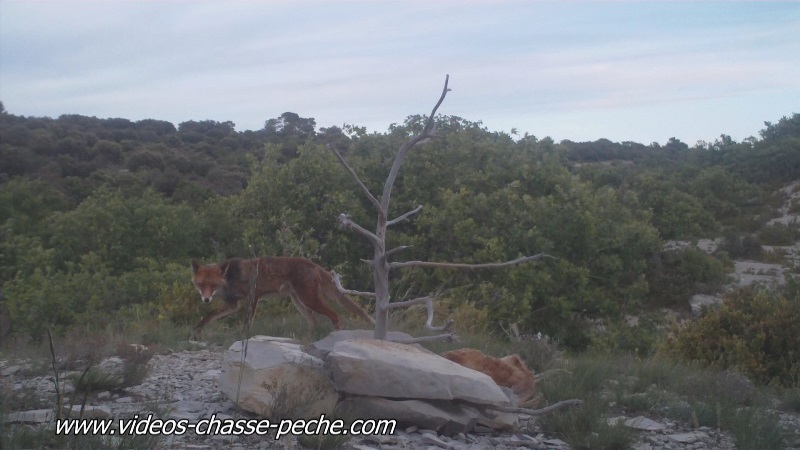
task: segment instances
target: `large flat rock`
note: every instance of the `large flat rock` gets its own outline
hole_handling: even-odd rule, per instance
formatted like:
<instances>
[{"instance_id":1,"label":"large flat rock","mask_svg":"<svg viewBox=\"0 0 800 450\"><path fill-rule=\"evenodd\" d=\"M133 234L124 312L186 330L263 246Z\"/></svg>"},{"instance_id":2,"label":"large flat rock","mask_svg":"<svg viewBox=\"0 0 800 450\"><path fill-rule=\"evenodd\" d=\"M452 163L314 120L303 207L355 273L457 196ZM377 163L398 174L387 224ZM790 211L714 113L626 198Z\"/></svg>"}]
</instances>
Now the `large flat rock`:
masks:
<instances>
[{"instance_id":1,"label":"large flat rock","mask_svg":"<svg viewBox=\"0 0 800 450\"><path fill-rule=\"evenodd\" d=\"M353 340L336 342L326 361L331 370L337 391L353 395L371 396L398 399L457 400L484 405L506 405L510 403L509 398L495 382L487 375L465 367L432 353L414 346L370 339L371 340Z\"/></svg>"},{"instance_id":2,"label":"large flat rock","mask_svg":"<svg viewBox=\"0 0 800 450\"><path fill-rule=\"evenodd\" d=\"M245 341L236 341L224 354L219 382L219 388L228 398L244 410L268 417L276 414L310 418L331 413L339 398L321 360L304 352L301 343L288 339L259 336L248 340L245 347Z\"/></svg>"}]
</instances>

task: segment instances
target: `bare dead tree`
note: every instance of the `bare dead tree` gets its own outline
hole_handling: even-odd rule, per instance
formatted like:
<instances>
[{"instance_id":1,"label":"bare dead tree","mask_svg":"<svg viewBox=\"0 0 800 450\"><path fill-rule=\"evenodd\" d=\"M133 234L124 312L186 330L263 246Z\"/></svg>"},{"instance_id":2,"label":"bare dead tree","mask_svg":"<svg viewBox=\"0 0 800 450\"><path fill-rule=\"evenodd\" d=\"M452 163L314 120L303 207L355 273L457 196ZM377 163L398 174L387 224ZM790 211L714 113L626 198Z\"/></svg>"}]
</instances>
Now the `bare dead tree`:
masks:
<instances>
[{"instance_id":1,"label":"bare dead tree","mask_svg":"<svg viewBox=\"0 0 800 450\"><path fill-rule=\"evenodd\" d=\"M455 335L450 329L452 322L448 321L442 326L433 326L433 299L428 296L400 302L391 302L389 294L389 272L393 269L413 267L475 269L490 268L499 268L541 259L550 256L543 253L500 263L471 264L419 261L390 262L388 258L408 247L402 246L386 250L386 237L388 227L407 220L421 212L422 205L389 220L389 207L392 189L401 166L408 152L417 145L436 137L435 115L450 89L448 88L449 76L447 74L441 95L434 107L421 132L402 144L396 155L380 197L375 197L369 190L343 156L337 149L330 145L328 147L351 176L360 189L377 211L377 223L374 233L354 222L344 212L337 218L344 229L351 229L371 243L374 248L373 259L368 261L373 270L375 293L345 291L352 294L374 296L376 301L375 339L385 340L388 326L388 314L391 309L422 304L426 304L428 315L426 327L431 330L445 333L439 335L418 338L408 342L454 339ZM335 275L340 290L344 290Z\"/></svg>"}]
</instances>

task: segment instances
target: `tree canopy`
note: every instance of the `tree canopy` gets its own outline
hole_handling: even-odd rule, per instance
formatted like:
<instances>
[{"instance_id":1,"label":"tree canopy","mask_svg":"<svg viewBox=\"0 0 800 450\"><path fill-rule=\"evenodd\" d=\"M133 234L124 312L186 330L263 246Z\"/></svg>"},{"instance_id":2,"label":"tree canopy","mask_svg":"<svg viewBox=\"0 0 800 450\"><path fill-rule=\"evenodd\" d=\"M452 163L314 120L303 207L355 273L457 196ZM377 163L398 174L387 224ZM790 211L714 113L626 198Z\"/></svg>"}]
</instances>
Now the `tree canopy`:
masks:
<instances>
[{"instance_id":1,"label":"tree canopy","mask_svg":"<svg viewBox=\"0 0 800 450\"><path fill-rule=\"evenodd\" d=\"M136 121L69 115L52 118L22 117L3 111L0 115L0 280L12 314L24 332L40 333L45 325L68 326L86 313L123 314L133 309L155 311L174 294L173 285L187 286L189 258L214 260L255 255L303 255L343 274L349 288L370 290L371 276L362 259L369 246L338 228L337 215L346 210L360 223L370 223L374 214L325 145L334 145L372 191L378 193L399 144L420 130L427 117L414 116L382 133L367 133L356 125L316 129L315 119L288 112L266 122L263 130L238 132L232 122L190 121L177 125L154 119ZM796 179L800 169L800 114L767 124L759 137L737 142L724 135L714 142L691 146L673 138L664 145L602 140L580 143L492 132L479 123L452 116L435 116L439 136L408 156L392 190L392 209L397 215L425 204L416 220L392 228L391 245L408 245L407 259L472 263L507 260L544 251L558 258L556 263L489 272L413 269L399 274L393 299L436 292L454 305L468 304L485 310L498 330L514 322L525 333L543 332L558 337L574 349L588 346L591 324L670 304L684 304L687 285L712 283L721 268L705 255L690 255L680 263L659 257L664 240L714 237L728 229L756 231L767 221L752 219L767 209L774 188ZM673 290L669 280L680 280Z\"/></svg>"}]
</instances>

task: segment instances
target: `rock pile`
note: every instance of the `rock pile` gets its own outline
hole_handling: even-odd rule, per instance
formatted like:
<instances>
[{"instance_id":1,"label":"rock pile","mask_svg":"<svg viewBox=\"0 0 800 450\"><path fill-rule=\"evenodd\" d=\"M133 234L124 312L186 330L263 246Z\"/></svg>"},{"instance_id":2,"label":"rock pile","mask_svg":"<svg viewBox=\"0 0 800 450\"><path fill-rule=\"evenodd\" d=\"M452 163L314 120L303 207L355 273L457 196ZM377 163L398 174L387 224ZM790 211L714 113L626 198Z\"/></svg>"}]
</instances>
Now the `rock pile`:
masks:
<instances>
[{"instance_id":1,"label":"rock pile","mask_svg":"<svg viewBox=\"0 0 800 450\"><path fill-rule=\"evenodd\" d=\"M247 355L242 354L242 342L234 343L223 358L220 388L243 409L266 417L275 416L276 409L283 416L317 417L321 414L380 419L396 419L404 426L415 426L448 435L471 432L477 426L495 429L511 429L518 423L516 415L487 411L490 406L514 406L511 399L489 376L455 363L421 347L363 338L359 336L372 332L338 331L331 335L324 348L312 346L307 353L302 344L288 339L261 336L247 340Z\"/></svg>"}]
</instances>

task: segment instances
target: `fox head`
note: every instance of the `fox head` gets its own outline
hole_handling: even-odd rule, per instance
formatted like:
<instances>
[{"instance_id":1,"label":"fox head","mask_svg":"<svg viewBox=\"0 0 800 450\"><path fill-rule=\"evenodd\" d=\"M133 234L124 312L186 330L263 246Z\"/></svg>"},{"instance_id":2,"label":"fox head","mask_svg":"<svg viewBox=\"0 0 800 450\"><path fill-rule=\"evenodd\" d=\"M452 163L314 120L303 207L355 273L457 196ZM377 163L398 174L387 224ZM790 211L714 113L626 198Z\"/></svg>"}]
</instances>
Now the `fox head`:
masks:
<instances>
[{"instance_id":1,"label":"fox head","mask_svg":"<svg viewBox=\"0 0 800 450\"><path fill-rule=\"evenodd\" d=\"M196 261L192 260L192 268L193 274L192 283L198 291L204 303L208 303L227 286L227 277L230 264L226 262L219 264L202 265Z\"/></svg>"}]
</instances>

